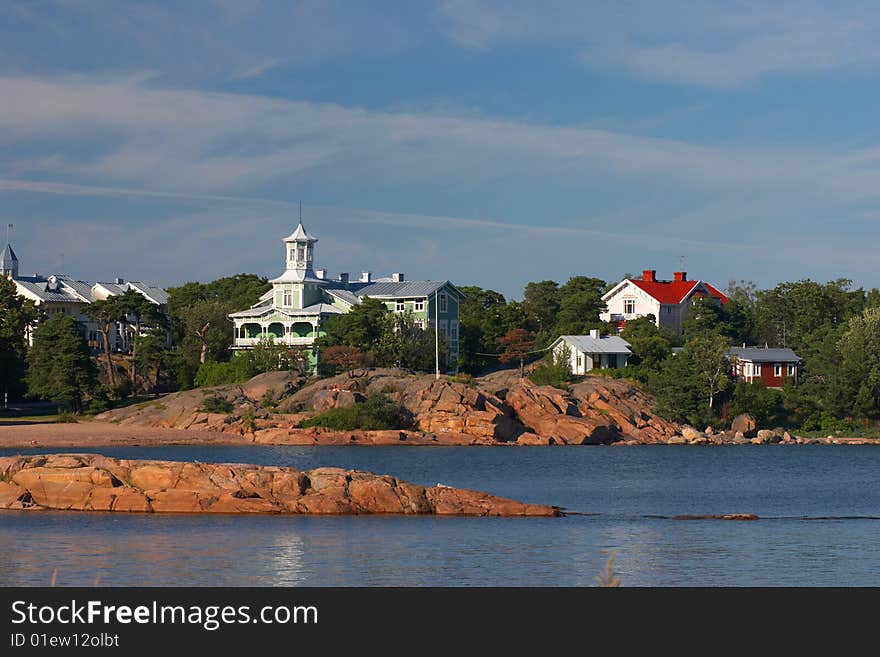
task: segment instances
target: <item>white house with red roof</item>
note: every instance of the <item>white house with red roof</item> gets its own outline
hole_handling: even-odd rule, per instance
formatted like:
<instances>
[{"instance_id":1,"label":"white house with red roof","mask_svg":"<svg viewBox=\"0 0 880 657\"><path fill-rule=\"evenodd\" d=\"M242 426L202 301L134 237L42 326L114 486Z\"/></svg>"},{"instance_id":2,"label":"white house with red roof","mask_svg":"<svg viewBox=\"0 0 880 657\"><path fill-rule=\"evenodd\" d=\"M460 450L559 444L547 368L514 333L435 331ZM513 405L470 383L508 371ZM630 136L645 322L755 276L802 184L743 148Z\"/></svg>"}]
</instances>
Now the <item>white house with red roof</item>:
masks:
<instances>
[{"instance_id":1,"label":"white house with red roof","mask_svg":"<svg viewBox=\"0 0 880 657\"><path fill-rule=\"evenodd\" d=\"M727 302L727 297L715 287L707 282L699 280L689 280L685 271L674 272L673 280L659 280L656 276L656 270L644 270L641 279L624 279L605 294L602 298L608 309L599 316L600 320L615 323L621 328L630 320L653 315L657 326L668 328L678 333L682 331L682 324L691 305L698 299L710 299L723 305Z\"/></svg>"}]
</instances>

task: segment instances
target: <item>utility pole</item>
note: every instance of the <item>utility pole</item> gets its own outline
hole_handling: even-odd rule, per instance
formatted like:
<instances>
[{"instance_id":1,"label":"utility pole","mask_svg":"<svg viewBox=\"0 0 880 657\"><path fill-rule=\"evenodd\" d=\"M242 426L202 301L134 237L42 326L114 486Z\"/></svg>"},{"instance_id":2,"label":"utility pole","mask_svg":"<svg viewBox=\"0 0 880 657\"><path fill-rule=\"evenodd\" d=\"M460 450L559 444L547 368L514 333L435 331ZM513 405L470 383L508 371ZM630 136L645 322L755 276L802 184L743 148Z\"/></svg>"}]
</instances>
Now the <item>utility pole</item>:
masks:
<instances>
[{"instance_id":1,"label":"utility pole","mask_svg":"<svg viewBox=\"0 0 880 657\"><path fill-rule=\"evenodd\" d=\"M438 290L435 290L435 380L440 380L439 352L439 301Z\"/></svg>"}]
</instances>

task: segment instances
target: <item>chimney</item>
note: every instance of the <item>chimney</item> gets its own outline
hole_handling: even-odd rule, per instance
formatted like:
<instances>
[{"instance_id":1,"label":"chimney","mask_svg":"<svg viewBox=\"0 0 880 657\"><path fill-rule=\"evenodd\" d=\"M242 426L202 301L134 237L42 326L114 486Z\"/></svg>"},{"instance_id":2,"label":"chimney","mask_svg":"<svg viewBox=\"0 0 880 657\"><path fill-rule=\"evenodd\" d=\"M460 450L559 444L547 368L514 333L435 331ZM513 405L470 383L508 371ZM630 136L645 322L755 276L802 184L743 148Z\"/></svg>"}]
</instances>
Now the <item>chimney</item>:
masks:
<instances>
[{"instance_id":1,"label":"chimney","mask_svg":"<svg viewBox=\"0 0 880 657\"><path fill-rule=\"evenodd\" d=\"M339 276L339 281L344 284L348 284L349 280L349 275L346 271L346 273L340 273Z\"/></svg>"},{"instance_id":2,"label":"chimney","mask_svg":"<svg viewBox=\"0 0 880 657\"><path fill-rule=\"evenodd\" d=\"M395 282L404 282L405 278L405 277L403 273L395 272L396 273L392 273L392 281Z\"/></svg>"},{"instance_id":3,"label":"chimney","mask_svg":"<svg viewBox=\"0 0 880 657\"><path fill-rule=\"evenodd\" d=\"M326 279L327 271L326 269L318 269L315 271L317 278L322 280Z\"/></svg>"},{"instance_id":4,"label":"chimney","mask_svg":"<svg viewBox=\"0 0 880 657\"><path fill-rule=\"evenodd\" d=\"M648 282L654 282L656 279L656 270L643 270L642 280Z\"/></svg>"},{"instance_id":5,"label":"chimney","mask_svg":"<svg viewBox=\"0 0 880 657\"><path fill-rule=\"evenodd\" d=\"M594 339L600 339L600 333L599 329L591 329L589 332L590 337Z\"/></svg>"},{"instance_id":6,"label":"chimney","mask_svg":"<svg viewBox=\"0 0 880 657\"><path fill-rule=\"evenodd\" d=\"M370 283L371 281L371 272L367 271L363 271L361 277L361 282L366 283Z\"/></svg>"},{"instance_id":7,"label":"chimney","mask_svg":"<svg viewBox=\"0 0 880 657\"><path fill-rule=\"evenodd\" d=\"M678 282L682 282L687 280L687 273L683 271L678 271L680 272L674 272L674 281Z\"/></svg>"},{"instance_id":8,"label":"chimney","mask_svg":"<svg viewBox=\"0 0 880 657\"><path fill-rule=\"evenodd\" d=\"M114 280L115 284L117 285L121 285L125 283L125 281L124 279L120 277L116 277Z\"/></svg>"}]
</instances>

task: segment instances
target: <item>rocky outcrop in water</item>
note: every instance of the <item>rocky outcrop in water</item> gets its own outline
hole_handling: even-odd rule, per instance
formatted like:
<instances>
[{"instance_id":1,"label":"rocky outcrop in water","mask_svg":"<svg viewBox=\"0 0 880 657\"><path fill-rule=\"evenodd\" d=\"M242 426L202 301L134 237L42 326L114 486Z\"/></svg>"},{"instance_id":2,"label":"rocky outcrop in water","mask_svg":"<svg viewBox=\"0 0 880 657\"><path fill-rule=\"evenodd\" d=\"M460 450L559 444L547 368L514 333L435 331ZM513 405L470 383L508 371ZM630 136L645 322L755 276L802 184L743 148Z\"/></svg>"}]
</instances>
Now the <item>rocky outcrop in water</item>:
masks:
<instances>
[{"instance_id":1,"label":"rocky outcrop in water","mask_svg":"<svg viewBox=\"0 0 880 657\"><path fill-rule=\"evenodd\" d=\"M360 514L408 514L482 516L560 516L559 507L523 503L485 493L442 486L426 487L402 481L390 476L336 468L321 468L305 471L284 467L237 464L216 464L114 459L96 454L51 454L51 455L0 457L0 509L22 510L31 509L120 512L189 513Z\"/></svg>"}]
</instances>

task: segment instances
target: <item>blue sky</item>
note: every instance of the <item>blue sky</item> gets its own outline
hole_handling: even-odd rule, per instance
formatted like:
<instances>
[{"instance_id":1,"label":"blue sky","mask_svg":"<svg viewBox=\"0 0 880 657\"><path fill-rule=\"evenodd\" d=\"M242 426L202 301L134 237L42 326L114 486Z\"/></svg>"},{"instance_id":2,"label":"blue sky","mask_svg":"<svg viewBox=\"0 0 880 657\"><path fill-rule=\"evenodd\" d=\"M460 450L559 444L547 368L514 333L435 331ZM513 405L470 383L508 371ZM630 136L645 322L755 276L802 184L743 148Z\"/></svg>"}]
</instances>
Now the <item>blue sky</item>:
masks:
<instances>
[{"instance_id":1,"label":"blue sky","mask_svg":"<svg viewBox=\"0 0 880 657\"><path fill-rule=\"evenodd\" d=\"M880 122L876 121L880 84L880 12L874 3L578 1L315 2L232 0L119 3L115 0L7 0L0 26L0 219L15 225L13 240L24 274L64 271L78 278L108 280L118 275L170 285L245 272L276 276L284 264L280 239L293 229L301 199L306 227L320 238L316 264L335 272L405 272L409 278L448 278L458 284L477 284L519 299L527 281L589 275L612 281L649 267L670 278L683 256L688 273L723 287L732 279L750 279L767 288L783 280L851 278L857 286L880 286Z\"/></svg>"}]
</instances>

